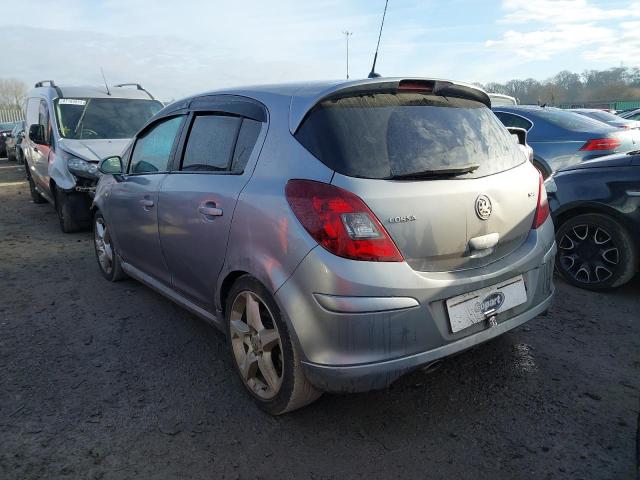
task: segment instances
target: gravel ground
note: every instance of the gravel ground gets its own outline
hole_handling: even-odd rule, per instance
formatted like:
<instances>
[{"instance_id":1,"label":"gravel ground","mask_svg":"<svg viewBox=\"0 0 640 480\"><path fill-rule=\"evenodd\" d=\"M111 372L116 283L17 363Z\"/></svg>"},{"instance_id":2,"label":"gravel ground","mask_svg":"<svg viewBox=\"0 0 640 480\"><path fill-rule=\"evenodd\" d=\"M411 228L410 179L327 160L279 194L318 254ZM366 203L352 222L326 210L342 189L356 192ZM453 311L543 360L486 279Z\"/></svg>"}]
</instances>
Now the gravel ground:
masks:
<instances>
[{"instance_id":1,"label":"gravel ground","mask_svg":"<svg viewBox=\"0 0 640 480\"><path fill-rule=\"evenodd\" d=\"M52 206L31 204L27 185L17 164L1 160L0 175L0 479L257 478L336 479L351 478L632 479L637 475L636 443L640 389L640 278L611 294L595 294L573 288L557 280L558 296L548 316L542 316L494 341L443 362L437 370L413 372L385 391L353 395L326 395L308 408L274 419L256 409L234 376L224 337L213 328L133 280L111 285L98 274L90 233L62 235Z\"/></svg>"}]
</instances>

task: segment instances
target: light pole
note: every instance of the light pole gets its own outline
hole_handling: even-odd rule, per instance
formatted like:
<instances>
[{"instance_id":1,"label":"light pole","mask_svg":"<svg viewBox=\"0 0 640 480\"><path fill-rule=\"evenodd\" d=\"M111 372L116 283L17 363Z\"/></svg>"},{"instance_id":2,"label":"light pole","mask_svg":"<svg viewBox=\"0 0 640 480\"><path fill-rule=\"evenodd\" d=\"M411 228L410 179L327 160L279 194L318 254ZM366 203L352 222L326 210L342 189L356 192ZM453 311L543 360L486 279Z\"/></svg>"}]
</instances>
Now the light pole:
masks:
<instances>
[{"instance_id":1,"label":"light pole","mask_svg":"<svg viewBox=\"0 0 640 480\"><path fill-rule=\"evenodd\" d=\"M349 37L353 35L353 32L345 31L341 32L345 35L346 41L346 78L349 79Z\"/></svg>"}]
</instances>

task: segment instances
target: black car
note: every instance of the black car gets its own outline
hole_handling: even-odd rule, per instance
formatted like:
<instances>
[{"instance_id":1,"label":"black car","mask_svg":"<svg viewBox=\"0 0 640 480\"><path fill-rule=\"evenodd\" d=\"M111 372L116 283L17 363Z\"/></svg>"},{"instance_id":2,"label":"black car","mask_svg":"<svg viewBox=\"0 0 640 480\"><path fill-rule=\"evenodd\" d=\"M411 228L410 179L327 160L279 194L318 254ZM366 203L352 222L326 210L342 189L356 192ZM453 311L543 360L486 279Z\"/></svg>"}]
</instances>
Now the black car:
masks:
<instances>
[{"instance_id":1,"label":"black car","mask_svg":"<svg viewBox=\"0 0 640 480\"><path fill-rule=\"evenodd\" d=\"M545 182L552 216L556 229L556 240L558 247L556 267L560 274L571 284L591 290L604 290L619 286L630 280L637 271L640 252L640 149L629 153L612 155L574 165L558 171Z\"/></svg>"},{"instance_id":2,"label":"black car","mask_svg":"<svg viewBox=\"0 0 640 480\"><path fill-rule=\"evenodd\" d=\"M21 121L16 123L10 134L5 137L5 142L6 156L9 161L17 161L22 164L22 158L21 143L24 136L24 122Z\"/></svg>"}]
</instances>

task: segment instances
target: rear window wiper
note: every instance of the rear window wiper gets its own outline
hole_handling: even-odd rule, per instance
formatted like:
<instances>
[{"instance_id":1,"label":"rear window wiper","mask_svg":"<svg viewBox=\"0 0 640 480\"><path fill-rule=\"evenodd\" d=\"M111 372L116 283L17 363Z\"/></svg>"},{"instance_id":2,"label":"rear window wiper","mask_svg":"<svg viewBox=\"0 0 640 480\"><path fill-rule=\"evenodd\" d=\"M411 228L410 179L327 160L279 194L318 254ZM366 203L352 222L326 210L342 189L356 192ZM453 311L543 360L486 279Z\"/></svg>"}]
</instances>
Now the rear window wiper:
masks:
<instances>
[{"instance_id":1,"label":"rear window wiper","mask_svg":"<svg viewBox=\"0 0 640 480\"><path fill-rule=\"evenodd\" d=\"M480 164L469 164L463 166L457 167L427 170L409 173L395 174L385 178L390 180L401 179L419 179L437 177L452 177L461 175L471 173L479 168Z\"/></svg>"}]
</instances>

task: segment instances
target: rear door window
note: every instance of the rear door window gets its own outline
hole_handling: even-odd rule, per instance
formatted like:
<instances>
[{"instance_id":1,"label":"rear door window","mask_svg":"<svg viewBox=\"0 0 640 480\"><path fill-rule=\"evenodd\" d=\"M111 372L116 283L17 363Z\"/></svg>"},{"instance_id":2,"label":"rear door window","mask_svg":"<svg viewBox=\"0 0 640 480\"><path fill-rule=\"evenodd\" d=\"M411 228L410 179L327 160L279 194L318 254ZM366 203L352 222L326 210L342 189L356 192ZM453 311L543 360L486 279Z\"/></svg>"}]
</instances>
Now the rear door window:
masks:
<instances>
[{"instance_id":1,"label":"rear door window","mask_svg":"<svg viewBox=\"0 0 640 480\"><path fill-rule=\"evenodd\" d=\"M524 158L510 134L486 105L471 100L417 93L381 93L338 98L324 101L315 106L295 134L299 142L327 166L344 175L367 178L386 179L430 170L457 169L472 165L479 166L475 171L455 178L471 178L488 175L512 168L524 162Z\"/></svg>"},{"instance_id":2,"label":"rear door window","mask_svg":"<svg viewBox=\"0 0 640 480\"><path fill-rule=\"evenodd\" d=\"M198 115L194 119L185 148L181 171L226 171L230 169L234 148L242 121L241 117L217 115Z\"/></svg>"},{"instance_id":3,"label":"rear door window","mask_svg":"<svg viewBox=\"0 0 640 480\"><path fill-rule=\"evenodd\" d=\"M194 119L187 139L180 171L191 172L223 172L242 173L254 148L263 123L254 120L237 116L215 114L198 114Z\"/></svg>"}]
</instances>

